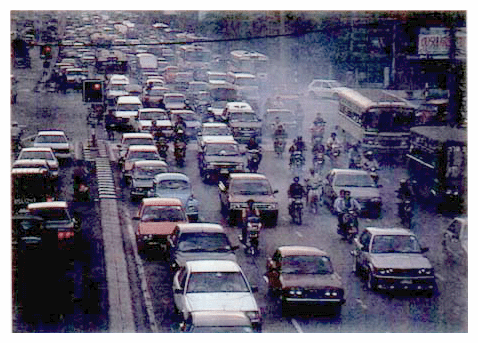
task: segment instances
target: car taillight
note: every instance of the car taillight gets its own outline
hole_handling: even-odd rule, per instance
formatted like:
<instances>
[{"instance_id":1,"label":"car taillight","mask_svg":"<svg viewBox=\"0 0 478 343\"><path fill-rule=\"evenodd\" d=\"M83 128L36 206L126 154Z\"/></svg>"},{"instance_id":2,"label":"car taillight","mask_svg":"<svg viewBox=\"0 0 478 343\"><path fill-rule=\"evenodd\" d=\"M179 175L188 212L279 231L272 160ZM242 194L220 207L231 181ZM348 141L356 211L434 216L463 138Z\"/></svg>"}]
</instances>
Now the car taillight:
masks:
<instances>
[{"instance_id":1,"label":"car taillight","mask_svg":"<svg viewBox=\"0 0 478 343\"><path fill-rule=\"evenodd\" d=\"M68 239L74 237L74 232L72 231L59 231L58 234L58 239L60 240L64 239Z\"/></svg>"}]
</instances>

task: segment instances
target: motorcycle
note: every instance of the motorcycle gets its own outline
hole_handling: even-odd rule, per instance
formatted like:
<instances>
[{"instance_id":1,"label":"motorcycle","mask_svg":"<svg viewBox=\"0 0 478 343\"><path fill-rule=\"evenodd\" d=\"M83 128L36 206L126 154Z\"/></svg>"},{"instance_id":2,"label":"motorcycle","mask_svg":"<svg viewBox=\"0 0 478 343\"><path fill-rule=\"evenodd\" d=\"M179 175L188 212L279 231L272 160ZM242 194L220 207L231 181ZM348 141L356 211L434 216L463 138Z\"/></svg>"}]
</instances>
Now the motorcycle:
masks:
<instances>
[{"instance_id":1,"label":"motorcycle","mask_svg":"<svg viewBox=\"0 0 478 343\"><path fill-rule=\"evenodd\" d=\"M274 139L274 151L278 157L282 158L283 153L285 149L285 141L284 139L277 136Z\"/></svg>"},{"instance_id":2,"label":"motorcycle","mask_svg":"<svg viewBox=\"0 0 478 343\"><path fill-rule=\"evenodd\" d=\"M406 228L410 229L411 227L411 223L413 214L412 212L413 208L412 207L412 203L410 199L405 199L399 203L398 213L401 220L401 222Z\"/></svg>"},{"instance_id":3,"label":"motorcycle","mask_svg":"<svg viewBox=\"0 0 478 343\"><path fill-rule=\"evenodd\" d=\"M184 166L186 151L186 143L180 141L174 143L174 154L177 166L182 167Z\"/></svg>"},{"instance_id":4,"label":"motorcycle","mask_svg":"<svg viewBox=\"0 0 478 343\"><path fill-rule=\"evenodd\" d=\"M312 186L307 186L309 205L311 209L314 214L317 214L319 205L322 201L322 188L318 185L310 185Z\"/></svg>"},{"instance_id":5,"label":"motorcycle","mask_svg":"<svg viewBox=\"0 0 478 343\"><path fill-rule=\"evenodd\" d=\"M337 233L350 243L352 242L354 238L358 235L358 231L357 214L354 210L348 210L343 216L343 224L341 228L339 224L337 228Z\"/></svg>"},{"instance_id":6,"label":"motorcycle","mask_svg":"<svg viewBox=\"0 0 478 343\"><path fill-rule=\"evenodd\" d=\"M167 152L169 148L166 139L162 138L158 140L156 144L157 144L158 152L161 158L165 160L167 159Z\"/></svg>"},{"instance_id":7,"label":"motorcycle","mask_svg":"<svg viewBox=\"0 0 478 343\"><path fill-rule=\"evenodd\" d=\"M250 149L252 150L248 150L248 158L247 167L251 173L257 173L259 166L261 158L260 157L260 151L257 149Z\"/></svg>"},{"instance_id":8,"label":"motorcycle","mask_svg":"<svg viewBox=\"0 0 478 343\"><path fill-rule=\"evenodd\" d=\"M289 213L292 218L292 221L297 224L300 225L302 224L302 210L303 208L302 197L293 197L292 200L291 204L289 206Z\"/></svg>"},{"instance_id":9,"label":"motorcycle","mask_svg":"<svg viewBox=\"0 0 478 343\"><path fill-rule=\"evenodd\" d=\"M301 151L294 151L291 156L290 159L290 168L293 170L301 170L302 168L305 164L305 160Z\"/></svg>"},{"instance_id":10,"label":"motorcycle","mask_svg":"<svg viewBox=\"0 0 478 343\"><path fill-rule=\"evenodd\" d=\"M322 144L325 128L325 123L321 124L314 125L310 130L311 132L311 144L313 147L319 144Z\"/></svg>"},{"instance_id":11,"label":"motorcycle","mask_svg":"<svg viewBox=\"0 0 478 343\"><path fill-rule=\"evenodd\" d=\"M257 254L259 250L259 235L262 225L260 218L256 216L252 216L248 218L246 226L246 231L247 233L245 238L241 237L243 243L245 247L245 253L253 256Z\"/></svg>"},{"instance_id":12,"label":"motorcycle","mask_svg":"<svg viewBox=\"0 0 478 343\"><path fill-rule=\"evenodd\" d=\"M313 159L313 164L315 172L321 172L323 168L325 160L325 156L324 153L320 152L318 152L314 154Z\"/></svg>"}]
</instances>

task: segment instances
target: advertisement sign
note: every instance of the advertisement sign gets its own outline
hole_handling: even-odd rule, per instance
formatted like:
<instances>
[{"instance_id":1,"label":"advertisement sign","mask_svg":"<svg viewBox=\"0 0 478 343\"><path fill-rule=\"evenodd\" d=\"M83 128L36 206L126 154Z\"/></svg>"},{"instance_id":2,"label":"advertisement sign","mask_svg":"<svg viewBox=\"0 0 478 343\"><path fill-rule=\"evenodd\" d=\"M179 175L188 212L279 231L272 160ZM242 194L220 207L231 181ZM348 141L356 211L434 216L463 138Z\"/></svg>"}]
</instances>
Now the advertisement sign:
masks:
<instances>
[{"instance_id":1,"label":"advertisement sign","mask_svg":"<svg viewBox=\"0 0 478 343\"><path fill-rule=\"evenodd\" d=\"M449 30L441 28L433 28L421 31L418 38L418 55L426 55L432 57L444 57L449 56L450 46L450 37ZM455 53L455 57L459 59L466 59L466 32L464 28L457 28L455 35L455 44L456 48Z\"/></svg>"}]
</instances>

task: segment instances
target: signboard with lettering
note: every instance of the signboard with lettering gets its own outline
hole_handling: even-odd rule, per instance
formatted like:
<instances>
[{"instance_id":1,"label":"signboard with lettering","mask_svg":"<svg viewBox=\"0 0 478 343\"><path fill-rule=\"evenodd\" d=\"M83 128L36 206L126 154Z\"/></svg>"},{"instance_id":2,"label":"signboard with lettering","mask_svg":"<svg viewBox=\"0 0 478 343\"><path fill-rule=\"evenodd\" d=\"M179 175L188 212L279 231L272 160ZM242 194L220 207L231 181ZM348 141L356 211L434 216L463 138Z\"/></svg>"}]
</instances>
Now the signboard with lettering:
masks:
<instances>
[{"instance_id":1,"label":"signboard with lettering","mask_svg":"<svg viewBox=\"0 0 478 343\"><path fill-rule=\"evenodd\" d=\"M449 30L438 28L426 30L422 30L418 37L418 54L432 57L448 57L450 50L450 37ZM455 36L455 58L460 59L466 59L466 32L464 28L457 28Z\"/></svg>"}]
</instances>

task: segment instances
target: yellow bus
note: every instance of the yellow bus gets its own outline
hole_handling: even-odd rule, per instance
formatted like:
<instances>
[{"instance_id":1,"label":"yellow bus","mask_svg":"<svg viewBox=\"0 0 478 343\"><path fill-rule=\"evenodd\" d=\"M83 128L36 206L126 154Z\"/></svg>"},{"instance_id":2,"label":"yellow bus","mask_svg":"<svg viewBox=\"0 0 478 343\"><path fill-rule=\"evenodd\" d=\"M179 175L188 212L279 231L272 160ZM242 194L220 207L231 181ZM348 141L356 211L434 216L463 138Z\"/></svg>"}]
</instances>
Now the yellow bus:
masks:
<instances>
[{"instance_id":1,"label":"yellow bus","mask_svg":"<svg viewBox=\"0 0 478 343\"><path fill-rule=\"evenodd\" d=\"M352 89L343 87L339 89L339 126L345 133L345 137L346 143L355 143L360 142L363 150L366 151L370 150L379 155L389 154L402 158L408 149L410 130L414 123L415 113L416 107L412 104L404 99L397 96L388 91L379 89Z\"/></svg>"}]
</instances>

